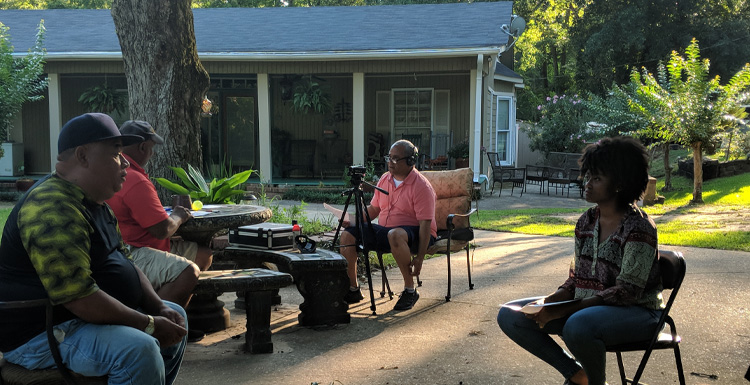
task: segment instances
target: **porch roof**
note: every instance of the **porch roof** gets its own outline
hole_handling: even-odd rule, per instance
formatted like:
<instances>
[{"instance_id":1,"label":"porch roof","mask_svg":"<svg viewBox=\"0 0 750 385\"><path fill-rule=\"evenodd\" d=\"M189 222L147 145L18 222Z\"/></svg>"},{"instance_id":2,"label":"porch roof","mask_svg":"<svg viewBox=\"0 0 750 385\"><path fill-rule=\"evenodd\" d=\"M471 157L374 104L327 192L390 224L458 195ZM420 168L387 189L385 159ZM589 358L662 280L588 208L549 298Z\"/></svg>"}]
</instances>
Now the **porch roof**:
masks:
<instances>
[{"instance_id":1,"label":"porch roof","mask_svg":"<svg viewBox=\"0 0 750 385\"><path fill-rule=\"evenodd\" d=\"M497 54L504 50L509 37L501 32L500 26L511 21L512 1L445 4L396 5L390 6L260 8L227 8L193 9L198 52L201 59L231 60L350 60L376 58L398 58L455 56L472 56L480 53ZM40 19L45 19L47 60L107 59L119 61L122 57L110 10L81 10L52 9L48 10L0 10L0 21L8 26L16 54L22 55L33 45L35 33Z\"/></svg>"}]
</instances>

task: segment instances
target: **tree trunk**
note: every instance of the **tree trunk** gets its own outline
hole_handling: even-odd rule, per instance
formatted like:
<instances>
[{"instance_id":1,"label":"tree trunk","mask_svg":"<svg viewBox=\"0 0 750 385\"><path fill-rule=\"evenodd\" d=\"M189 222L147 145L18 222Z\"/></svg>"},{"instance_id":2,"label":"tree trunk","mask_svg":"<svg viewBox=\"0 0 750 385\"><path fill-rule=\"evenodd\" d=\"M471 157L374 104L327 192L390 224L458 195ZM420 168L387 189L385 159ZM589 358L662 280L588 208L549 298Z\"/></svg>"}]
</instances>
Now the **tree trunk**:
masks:
<instances>
[{"instance_id":1,"label":"tree trunk","mask_svg":"<svg viewBox=\"0 0 750 385\"><path fill-rule=\"evenodd\" d=\"M201 102L209 87L208 75L198 59L191 2L187 0L156 1L150 0L114 0L111 11L122 51L128 88L130 118L148 121L165 140L165 144L157 147L154 155L149 163L150 176L174 178L169 166L185 167L189 163L198 169L202 168L200 117Z\"/></svg>"},{"instance_id":2,"label":"tree trunk","mask_svg":"<svg viewBox=\"0 0 750 385\"><path fill-rule=\"evenodd\" d=\"M671 182L671 172L670 157L669 153L670 153L669 143L665 143L664 146L664 158L663 158L665 174L665 183L664 187L661 191L672 191L673 189Z\"/></svg>"},{"instance_id":3,"label":"tree trunk","mask_svg":"<svg viewBox=\"0 0 750 385\"><path fill-rule=\"evenodd\" d=\"M694 184L693 197L691 203L703 203L702 194L703 171L702 166L702 142L695 142L691 145L693 153L694 175L693 180Z\"/></svg>"}]
</instances>

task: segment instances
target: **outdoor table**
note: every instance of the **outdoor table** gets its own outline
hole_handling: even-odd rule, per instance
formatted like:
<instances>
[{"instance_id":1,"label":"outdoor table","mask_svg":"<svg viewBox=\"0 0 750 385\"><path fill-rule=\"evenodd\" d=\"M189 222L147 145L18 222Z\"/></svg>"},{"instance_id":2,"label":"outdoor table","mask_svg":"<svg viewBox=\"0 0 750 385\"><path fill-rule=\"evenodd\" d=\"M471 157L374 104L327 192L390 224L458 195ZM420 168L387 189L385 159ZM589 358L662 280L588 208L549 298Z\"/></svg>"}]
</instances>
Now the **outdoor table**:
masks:
<instances>
[{"instance_id":1,"label":"outdoor table","mask_svg":"<svg viewBox=\"0 0 750 385\"><path fill-rule=\"evenodd\" d=\"M239 205L222 204L218 205L204 205L203 210L193 211L193 218L182 224L175 234L180 236L185 240L197 242L199 245L208 247L215 234L220 231L247 225L261 223L268 220L272 215L271 210L265 207L253 205ZM224 330L229 326L229 311L224 308L225 303L217 299L221 293L205 292L200 292L194 294L186 310L188 317L188 323L191 328L207 332L212 332Z\"/></svg>"},{"instance_id":2,"label":"outdoor table","mask_svg":"<svg viewBox=\"0 0 750 385\"><path fill-rule=\"evenodd\" d=\"M213 237L217 232L242 226L256 224L269 220L272 214L271 210L263 206L249 205L239 205L221 204L219 205L204 205L203 209L198 211L193 211L193 217L181 225L176 233L184 239L196 242L200 245L209 246Z\"/></svg>"}]
</instances>

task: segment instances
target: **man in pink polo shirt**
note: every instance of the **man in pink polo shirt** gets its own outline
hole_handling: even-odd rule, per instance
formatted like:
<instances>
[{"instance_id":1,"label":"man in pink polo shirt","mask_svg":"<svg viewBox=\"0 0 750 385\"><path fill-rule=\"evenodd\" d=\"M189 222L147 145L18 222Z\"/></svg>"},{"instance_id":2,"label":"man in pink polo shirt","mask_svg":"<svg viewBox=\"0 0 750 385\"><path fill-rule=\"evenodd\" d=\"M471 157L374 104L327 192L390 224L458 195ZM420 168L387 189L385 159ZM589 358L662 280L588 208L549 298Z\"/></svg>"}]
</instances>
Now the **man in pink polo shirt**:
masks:
<instances>
[{"instance_id":1,"label":"man in pink polo shirt","mask_svg":"<svg viewBox=\"0 0 750 385\"><path fill-rule=\"evenodd\" d=\"M130 162L131 167L122 189L107 201L118 220L123 239L130 247L134 262L144 273L160 297L186 306L191 296L201 270L205 270L210 266L212 258L211 250L206 247L200 247L194 242L181 241L171 242L171 238L182 223L191 218L189 208L179 206L172 208L171 213L166 212L159 199L155 188L144 168L153 155L155 145L164 143L163 138L157 134L149 123L141 120L128 120L120 128L121 133L143 137L144 141L137 144L123 147L123 156Z\"/></svg>"},{"instance_id":2,"label":"man in pink polo shirt","mask_svg":"<svg viewBox=\"0 0 750 385\"><path fill-rule=\"evenodd\" d=\"M366 225L363 239L366 248L392 253L403 276L405 288L395 306L394 310L407 310L412 308L419 298L419 294L415 289L413 277L419 275L426 252L429 246L433 244L437 235L437 226L435 220L436 195L430 183L415 167L418 155L416 146L406 140L399 140L390 147L389 155L385 157L389 170L381 176L377 186L388 192L388 196L376 190L367 211L371 219L378 218L378 224L373 224L375 235L374 240ZM348 261L348 274L350 281L350 289L344 299L349 303L356 303L363 299L357 280L357 252L356 247L358 231L357 227L348 227L341 235L341 253ZM415 254L414 260L410 257Z\"/></svg>"}]
</instances>

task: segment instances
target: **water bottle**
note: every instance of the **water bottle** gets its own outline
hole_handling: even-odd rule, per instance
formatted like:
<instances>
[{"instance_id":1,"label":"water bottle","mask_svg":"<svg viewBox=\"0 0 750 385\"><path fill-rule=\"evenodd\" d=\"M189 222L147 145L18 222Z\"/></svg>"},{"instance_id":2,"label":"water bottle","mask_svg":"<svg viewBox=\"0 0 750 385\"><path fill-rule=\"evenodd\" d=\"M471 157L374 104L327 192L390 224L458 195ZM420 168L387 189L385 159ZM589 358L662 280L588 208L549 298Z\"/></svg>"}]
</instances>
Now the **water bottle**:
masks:
<instances>
[{"instance_id":1,"label":"water bottle","mask_svg":"<svg viewBox=\"0 0 750 385\"><path fill-rule=\"evenodd\" d=\"M297 236L301 235L301 226L299 225L297 220L293 220L292 222L293 230L292 228L293 234L293 249L297 250L298 249L297 240Z\"/></svg>"}]
</instances>

